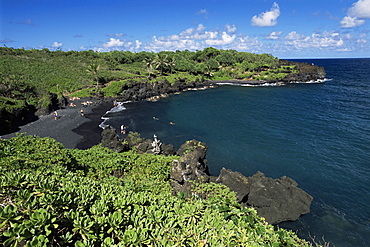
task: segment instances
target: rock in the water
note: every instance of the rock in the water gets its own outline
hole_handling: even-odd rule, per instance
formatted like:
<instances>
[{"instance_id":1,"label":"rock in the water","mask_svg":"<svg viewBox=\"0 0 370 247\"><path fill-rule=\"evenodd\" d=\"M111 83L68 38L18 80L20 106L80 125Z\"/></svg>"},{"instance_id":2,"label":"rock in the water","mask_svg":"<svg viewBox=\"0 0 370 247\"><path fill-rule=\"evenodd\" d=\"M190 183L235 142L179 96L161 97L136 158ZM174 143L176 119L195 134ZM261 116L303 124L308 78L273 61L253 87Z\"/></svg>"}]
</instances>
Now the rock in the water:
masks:
<instances>
[{"instance_id":1,"label":"rock in the water","mask_svg":"<svg viewBox=\"0 0 370 247\"><path fill-rule=\"evenodd\" d=\"M219 176L216 181L228 186L231 190L236 192L238 202L247 207L252 207L256 209L259 215L263 217L271 224L275 224L286 221L292 221L297 220L299 216L310 212L310 207L313 197L301 189L297 187L298 184L292 179L285 176L279 179L274 179L267 177L262 173L258 172L251 177L245 177L240 173L223 168Z\"/></svg>"},{"instance_id":2,"label":"rock in the water","mask_svg":"<svg viewBox=\"0 0 370 247\"><path fill-rule=\"evenodd\" d=\"M115 129L111 129L108 125L103 131L101 135L102 135L102 139L101 142L103 147L107 147L112 150L118 152L128 151L128 146L126 146L119 140Z\"/></svg>"},{"instance_id":3,"label":"rock in the water","mask_svg":"<svg viewBox=\"0 0 370 247\"><path fill-rule=\"evenodd\" d=\"M144 139L144 140L135 146L138 152L141 153L145 153L149 151L150 151L151 147L152 140L148 139Z\"/></svg>"},{"instance_id":4,"label":"rock in the water","mask_svg":"<svg viewBox=\"0 0 370 247\"><path fill-rule=\"evenodd\" d=\"M181 156L179 160L174 160L170 174L171 184L173 188L173 193L177 195L179 191L189 195L191 194L191 183L188 181L194 181L209 182L209 176L205 158L207 147L204 143L199 142L195 140L187 142L181 146L178 152Z\"/></svg>"},{"instance_id":5,"label":"rock in the water","mask_svg":"<svg viewBox=\"0 0 370 247\"><path fill-rule=\"evenodd\" d=\"M175 155L176 155L176 152L174 146L171 144L162 144L161 148L162 150L162 154L166 156Z\"/></svg>"},{"instance_id":6,"label":"rock in the water","mask_svg":"<svg viewBox=\"0 0 370 247\"><path fill-rule=\"evenodd\" d=\"M250 191L250 185L247 177L246 177L242 174L239 172L235 172L229 169L222 168L220 172L220 174L217 178L215 182L217 183L221 183L225 185L231 189L229 190L236 192L237 200L238 203L242 203L247 200L247 197Z\"/></svg>"}]
</instances>

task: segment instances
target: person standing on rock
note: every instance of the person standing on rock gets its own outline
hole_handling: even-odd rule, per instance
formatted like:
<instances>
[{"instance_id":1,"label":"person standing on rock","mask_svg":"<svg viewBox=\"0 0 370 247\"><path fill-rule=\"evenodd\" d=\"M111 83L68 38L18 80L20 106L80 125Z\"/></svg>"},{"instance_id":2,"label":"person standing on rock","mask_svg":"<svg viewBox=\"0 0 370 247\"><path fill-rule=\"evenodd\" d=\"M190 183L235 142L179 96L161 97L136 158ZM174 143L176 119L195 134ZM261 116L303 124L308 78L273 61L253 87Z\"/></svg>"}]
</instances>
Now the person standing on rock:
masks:
<instances>
[{"instance_id":1,"label":"person standing on rock","mask_svg":"<svg viewBox=\"0 0 370 247\"><path fill-rule=\"evenodd\" d=\"M122 124L120 128L121 130L121 134L126 134L126 127L123 125Z\"/></svg>"},{"instance_id":2,"label":"person standing on rock","mask_svg":"<svg viewBox=\"0 0 370 247\"><path fill-rule=\"evenodd\" d=\"M58 115L56 110L55 112L54 110L54 120L57 120Z\"/></svg>"}]
</instances>

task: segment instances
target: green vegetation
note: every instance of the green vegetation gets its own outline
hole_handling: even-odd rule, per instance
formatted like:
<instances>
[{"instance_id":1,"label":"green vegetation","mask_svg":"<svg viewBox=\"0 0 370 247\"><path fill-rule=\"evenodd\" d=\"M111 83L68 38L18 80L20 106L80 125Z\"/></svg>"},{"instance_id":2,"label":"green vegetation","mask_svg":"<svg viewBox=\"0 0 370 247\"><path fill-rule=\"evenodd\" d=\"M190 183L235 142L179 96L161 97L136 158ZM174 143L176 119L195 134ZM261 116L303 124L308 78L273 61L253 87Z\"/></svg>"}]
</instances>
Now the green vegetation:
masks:
<instances>
[{"instance_id":1,"label":"green vegetation","mask_svg":"<svg viewBox=\"0 0 370 247\"><path fill-rule=\"evenodd\" d=\"M0 47L0 81L1 97L16 100L22 100L37 107L42 97L54 93L60 97L84 89L96 87L96 89L84 92L92 95L97 90L101 90L111 96L117 96L120 92L119 84L111 82L117 81L122 82L134 79L145 82L158 82L166 79L172 83L179 79L184 79L189 82L195 79L252 79L267 71L262 77L266 80L273 80L282 78L283 74L294 73L294 66L286 66L278 59L268 54L255 54L244 52L238 52L234 50L220 50L210 47L201 51L191 52L186 50L173 52L165 51L157 53L144 52L134 53L126 51L115 51L102 53L91 51L72 51L64 52L60 50L52 51L45 49L40 50L34 49L29 50ZM3 99L0 108L5 107L7 101ZM102 89L107 87L112 89Z\"/></svg>"},{"instance_id":2,"label":"green vegetation","mask_svg":"<svg viewBox=\"0 0 370 247\"><path fill-rule=\"evenodd\" d=\"M0 124L5 127L0 130L0 134L8 132L15 121L15 115L21 111L29 111L32 115L31 109L40 109L44 113L53 110L53 103L64 96L75 96L79 97L100 96L113 97L118 96L122 93L124 85L134 82L155 83L166 81L172 84L178 81L189 83L194 81L239 79L246 80L282 80L286 75L297 72L294 65L288 65L286 61L282 61L269 54L256 54L245 52L238 52L234 50L220 50L210 47L201 51L191 52L187 50L174 52L164 51L158 53L146 52L133 53L128 51L114 51L101 53L90 50L86 51L72 51L64 52L60 50L52 51L45 48L40 50L34 49L29 50L0 47Z\"/></svg>"},{"instance_id":3,"label":"green vegetation","mask_svg":"<svg viewBox=\"0 0 370 247\"><path fill-rule=\"evenodd\" d=\"M139 155L134 152L116 153L99 145L87 150L64 149L61 144L52 139L21 135L8 140L0 140L0 244L7 246L311 246L305 241L301 240L292 232L281 229L276 230L257 215L255 209L243 208L235 202L235 195L224 186L216 184L194 184L194 197L172 196L168 179L173 159L178 158L146 154ZM208 194L208 200L203 200L195 194Z\"/></svg>"}]
</instances>

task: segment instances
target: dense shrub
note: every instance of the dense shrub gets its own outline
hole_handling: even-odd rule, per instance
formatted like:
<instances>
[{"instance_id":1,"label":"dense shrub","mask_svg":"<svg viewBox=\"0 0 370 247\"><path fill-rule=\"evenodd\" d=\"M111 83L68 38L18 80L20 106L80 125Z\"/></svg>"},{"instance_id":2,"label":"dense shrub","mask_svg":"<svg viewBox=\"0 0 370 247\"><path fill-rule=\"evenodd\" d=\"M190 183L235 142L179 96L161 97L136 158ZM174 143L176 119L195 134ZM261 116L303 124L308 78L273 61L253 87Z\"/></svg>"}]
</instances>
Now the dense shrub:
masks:
<instances>
[{"instance_id":1,"label":"dense shrub","mask_svg":"<svg viewBox=\"0 0 370 247\"><path fill-rule=\"evenodd\" d=\"M226 187L215 184L202 185L196 184L197 193L208 193L208 200L202 200L196 196L186 199L172 196L168 181L168 177L174 157L157 156L148 154L140 155L133 152L117 153L98 145L88 150L71 150L65 149L53 139L26 136L22 135L12 139L0 141L0 244L7 246L186 246L308 246L308 242L298 239L292 232L281 229L277 230L256 215L256 210L243 208L235 202L235 194L230 192ZM120 176L112 176L116 170L120 170Z\"/></svg>"}]
</instances>

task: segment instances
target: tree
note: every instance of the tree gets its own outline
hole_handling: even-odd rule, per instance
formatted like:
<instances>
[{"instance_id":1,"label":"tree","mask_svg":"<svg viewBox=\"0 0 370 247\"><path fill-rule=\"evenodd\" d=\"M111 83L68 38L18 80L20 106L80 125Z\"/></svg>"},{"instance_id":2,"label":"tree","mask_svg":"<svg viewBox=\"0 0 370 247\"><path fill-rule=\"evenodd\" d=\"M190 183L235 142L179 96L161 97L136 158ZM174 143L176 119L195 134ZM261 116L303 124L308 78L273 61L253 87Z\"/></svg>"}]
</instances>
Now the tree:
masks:
<instances>
[{"instance_id":1,"label":"tree","mask_svg":"<svg viewBox=\"0 0 370 247\"><path fill-rule=\"evenodd\" d=\"M226 66L230 66L234 64L237 62L236 57L237 52L233 50L221 50L220 53L221 54L217 56L216 59L221 65Z\"/></svg>"},{"instance_id":2,"label":"tree","mask_svg":"<svg viewBox=\"0 0 370 247\"><path fill-rule=\"evenodd\" d=\"M150 58L148 57L144 59L143 62L145 63L148 74L148 78L150 78L152 73L153 73L155 64L155 60L154 58Z\"/></svg>"},{"instance_id":3,"label":"tree","mask_svg":"<svg viewBox=\"0 0 370 247\"><path fill-rule=\"evenodd\" d=\"M218 69L220 65L218 61L216 59L212 58L208 60L206 64L210 67L211 70L216 70Z\"/></svg>"},{"instance_id":4,"label":"tree","mask_svg":"<svg viewBox=\"0 0 370 247\"><path fill-rule=\"evenodd\" d=\"M94 63L90 64L86 70L89 74L91 74L95 77L96 83L96 87L100 86L99 85L99 80L98 73L100 69L100 65L96 64L97 63Z\"/></svg>"},{"instance_id":5,"label":"tree","mask_svg":"<svg viewBox=\"0 0 370 247\"><path fill-rule=\"evenodd\" d=\"M204 57L205 55L207 62L210 59L217 57L220 53L220 51L215 48L211 47L208 47L204 49L203 51Z\"/></svg>"},{"instance_id":6,"label":"tree","mask_svg":"<svg viewBox=\"0 0 370 247\"><path fill-rule=\"evenodd\" d=\"M189 72L191 73L195 71L195 64L193 60L190 60L182 56L178 56L174 67L177 71Z\"/></svg>"},{"instance_id":7,"label":"tree","mask_svg":"<svg viewBox=\"0 0 370 247\"><path fill-rule=\"evenodd\" d=\"M174 56L171 56L168 60L168 64L167 64L170 70L171 75L174 69L176 64L176 60Z\"/></svg>"},{"instance_id":8,"label":"tree","mask_svg":"<svg viewBox=\"0 0 370 247\"><path fill-rule=\"evenodd\" d=\"M155 68L158 69L159 67L160 71L160 74L163 75L163 72L169 64L168 57L168 55L164 53L160 52L161 53L158 53L155 59L155 66L156 64Z\"/></svg>"}]
</instances>

